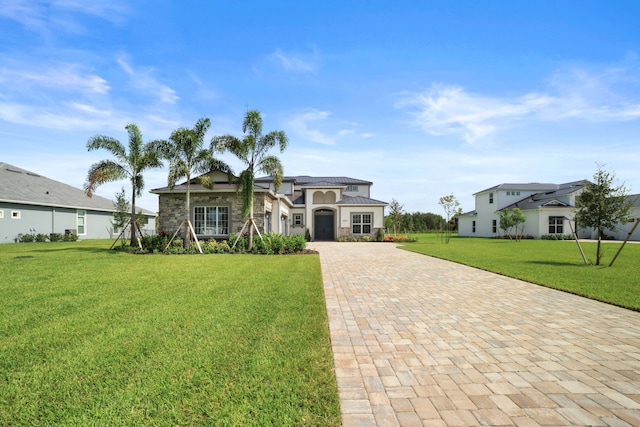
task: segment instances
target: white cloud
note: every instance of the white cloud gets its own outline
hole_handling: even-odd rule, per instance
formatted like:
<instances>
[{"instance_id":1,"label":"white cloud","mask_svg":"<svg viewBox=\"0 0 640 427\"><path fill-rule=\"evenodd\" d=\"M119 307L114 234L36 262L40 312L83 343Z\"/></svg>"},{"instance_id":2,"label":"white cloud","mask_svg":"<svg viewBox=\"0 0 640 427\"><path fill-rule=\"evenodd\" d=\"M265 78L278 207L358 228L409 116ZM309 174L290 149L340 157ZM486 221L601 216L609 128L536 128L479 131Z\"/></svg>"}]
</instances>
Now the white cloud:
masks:
<instances>
[{"instance_id":1,"label":"white cloud","mask_svg":"<svg viewBox=\"0 0 640 427\"><path fill-rule=\"evenodd\" d=\"M491 136L524 120L542 122L575 119L592 122L624 121L640 119L640 102L638 95L637 82L629 71L623 68L611 68L598 73L588 72L582 69L574 69L557 73L550 79L548 93L532 92L517 97L499 97L469 92L460 86L452 85L433 85L428 91L404 95L400 101L395 104L397 108L410 109L415 124L431 135L459 135L469 144Z\"/></svg>"},{"instance_id":2,"label":"white cloud","mask_svg":"<svg viewBox=\"0 0 640 427\"><path fill-rule=\"evenodd\" d=\"M99 76L84 70L83 67L77 64L61 64L57 66L44 67L39 64L31 64L21 69L16 68L10 69L6 68L0 71L0 85L5 86L5 90L10 91L28 86L36 86L51 89L85 93L106 94L111 88L106 80Z\"/></svg>"},{"instance_id":3,"label":"white cloud","mask_svg":"<svg viewBox=\"0 0 640 427\"><path fill-rule=\"evenodd\" d=\"M286 53L278 49L269 56L287 71L299 73L314 72L318 69L318 56L315 48L311 54Z\"/></svg>"},{"instance_id":4,"label":"white cloud","mask_svg":"<svg viewBox=\"0 0 640 427\"><path fill-rule=\"evenodd\" d=\"M288 130L310 141L326 145L334 145L339 139L349 135L355 134L355 130L356 124L331 119L331 112L314 109L306 109L296 114L286 121L286 126Z\"/></svg>"},{"instance_id":5,"label":"white cloud","mask_svg":"<svg viewBox=\"0 0 640 427\"><path fill-rule=\"evenodd\" d=\"M122 0L93 0L89 1L81 0L11 0L3 2L0 8L0 15L20 23L28 30L47 36L53 31L61 31L69 33L83 33L88 30L83 23L83 15L97 17L115 23L121 22L129 12L128 6Z\"/></svg>"},{"instance_id":6,"label":"white cloud","mask_svg":"<svg viewBox=\"0 0 640 427\"><path fill-rule=\"evenodd\" d=\"M144 68L134 69L127 61L124 57L120 57L116 59L120 66L130 78L130 82L133 88L147 95L157 97L159 98L161 102L168 104L174 104L180 99L175 90L159 82L153 75L155 69L149 68Z\"/></svg>"}]
</instances>

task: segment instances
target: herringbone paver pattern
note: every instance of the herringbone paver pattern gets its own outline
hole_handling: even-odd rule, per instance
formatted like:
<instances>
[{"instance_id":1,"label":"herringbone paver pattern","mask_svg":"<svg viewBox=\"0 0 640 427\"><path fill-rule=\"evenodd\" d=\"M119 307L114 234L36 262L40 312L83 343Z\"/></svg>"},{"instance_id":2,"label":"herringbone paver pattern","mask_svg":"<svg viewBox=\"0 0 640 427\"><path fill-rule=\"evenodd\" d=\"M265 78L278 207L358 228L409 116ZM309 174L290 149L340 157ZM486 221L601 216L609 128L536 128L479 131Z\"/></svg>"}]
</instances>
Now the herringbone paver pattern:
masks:
<instances>
[{"instance_id":1,"label":"herringbone paver pattern","mask_svg":"<svg viewBox=\"0 0 640 427\"><path fill-rule=\"evenodd\" d=\"M308 246L320 252L332 344L344 426L473 426L477 425L554 426L558 425L623 426L640 426L640 313L631 311L464 266L397 249L393 244L313 242Z\"/></svg>"}]
</instances>

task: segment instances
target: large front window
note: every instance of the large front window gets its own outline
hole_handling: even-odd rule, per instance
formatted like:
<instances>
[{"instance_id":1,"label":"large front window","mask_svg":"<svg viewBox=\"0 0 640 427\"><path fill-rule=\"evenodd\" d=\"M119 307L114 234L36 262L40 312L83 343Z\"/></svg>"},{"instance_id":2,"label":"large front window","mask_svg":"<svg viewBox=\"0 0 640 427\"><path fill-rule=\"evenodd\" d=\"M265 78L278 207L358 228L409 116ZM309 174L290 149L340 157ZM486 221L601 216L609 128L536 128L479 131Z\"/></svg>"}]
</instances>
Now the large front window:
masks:
<instances>
[{"instance_id":1,"label":"large front window","mask_svg":"<svg viewBox=\"0 0 640 427\"><path fill-rule=\"evenodd\" d=\"M372 225L372 214L352 214L352 234L370 234Z\"/></svg>"},{"instance_id":2,"label":"large front window","mask_svg":"<svg viewBox=\"0 0 640 427\"><path fill-rule=\"evenodd\" d=\"M197 235L211 235L209 236L225 235L229 235L229 208L226 206L201 206L195 207L194 214L194 227Z\"/></svg>"},{"instance_id":3,"label":"large front window","mask_svg":"<svg viewBox=\"0 0 640 427\"><path fill-rule=\"evenodd\" d=\"M563 223L564 217L558 216L550 216L549 219L549 234L561 234L564 232L563 229Z\"/></svg>"}]
</instances>

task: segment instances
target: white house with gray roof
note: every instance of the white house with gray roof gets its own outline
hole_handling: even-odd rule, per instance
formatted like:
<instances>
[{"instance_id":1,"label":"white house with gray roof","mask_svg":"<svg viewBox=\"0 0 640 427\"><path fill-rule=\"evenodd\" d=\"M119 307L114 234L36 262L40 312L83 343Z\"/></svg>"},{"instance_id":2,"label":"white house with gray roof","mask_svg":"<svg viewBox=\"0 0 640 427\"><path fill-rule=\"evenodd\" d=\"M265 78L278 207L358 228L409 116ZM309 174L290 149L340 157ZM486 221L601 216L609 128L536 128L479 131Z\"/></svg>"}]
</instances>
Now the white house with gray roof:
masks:
<instances>
[{"instance_id":1,"label":"white house with gray roof","mask_svg":"<svg viewBox=\"0 0 640 427\"><path fill-rule=\"evenodd\" d=\"M346 177L287 176L276 193L272 177L256 178L254 186L254 219L261 230L285 235L294 234L304 235L308 229L312 240L335 240L340 237L366 235L375 237L378 230L384 228L384 209L388 203L371 198L372 182ZM199 238L227 239L230 234L240 231L244 223L241 213L241 200L235 183L222 173L214 171L208 173L214 185L211 190L193 182L191 186L191 211L188 215ZM155 189L150 192L159 195L159 228L165 232L173 233L187 216L185 209L186 182L172 188L167 187Z\"/></svg>"},{"instance_id":2,"label":"white house with gray roof","mask_svg":"<svg viewBox=\"0 0 640 427\"><path fill-rule=\"evenodd\" d=\"M572 234L572 227L576 227L573 219L575 215L576 198L585 187L584 180L561 184L541 183L506 183L497 185L475 193L475 209L458 216L458 235L465 237L496 237L504 232L500 228L500 211L507 209L512 209L516 207L522 210L527 219L524 225L524 234L537 239L545 235L560 234ZM617 231L607 231L607 236L616 239L624 239L634 224L628 224L619 224ZM596 237L594 230L586 229L578 229L578 237L587 239ZM632 218L640 218L640 205L636 202L630 213ZM632 236L632 240L640 240L640 226Z\"/></svg>"},{"instance_id":3,"label":"white house with gray roof","mask_svg":"<svg viewBox=\"0 0 640 427\"><path fill-rule=\"evenodd\" d=\"M6 163L0 163L0 243L14 242L18 234L44 234L74 232L82 239L111 238L114 233L112 223L113 215L116 210L113 201L99 196L88 197L82 190ZM144 232L151 234L155 231L155 214L149 211L143 210L148 223L140 225Z\"/></svg>"}]
</instances>

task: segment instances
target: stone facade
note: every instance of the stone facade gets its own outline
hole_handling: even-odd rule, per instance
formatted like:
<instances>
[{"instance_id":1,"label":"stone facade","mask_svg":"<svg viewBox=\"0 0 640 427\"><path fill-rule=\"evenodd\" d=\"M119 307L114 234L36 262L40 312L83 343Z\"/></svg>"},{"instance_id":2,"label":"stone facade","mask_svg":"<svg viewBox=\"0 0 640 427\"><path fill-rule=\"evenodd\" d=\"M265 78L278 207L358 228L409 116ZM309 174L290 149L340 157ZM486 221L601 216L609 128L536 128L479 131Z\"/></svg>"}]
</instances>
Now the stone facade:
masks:
<instances>
[{"instance_id":1,"label":"stone facade","mask_svg":"<svg viewBox=\"0 0 640 427\"><path fill-rule=\"evenodd\" d=\"M240 194L233 192L226 192L222 193L192 193L190 202L191 210L190 218L193 224L193 208L197 206L228 206L230 214L230 233L236 233L240 231L245 222L241 214L242 203ZM185 194L183 193L172 194L162 194L159 198L159 231L166 233L173 234L186 217ZM261 231L264 229L265 207L270 205L270 201L268 195L263 193L254 193L254 219L258 227ZM179 235L183 238L186 236L187 227L183 227Z\"/></svg>"}]
</instances>

